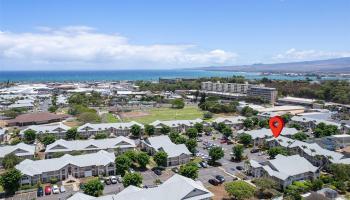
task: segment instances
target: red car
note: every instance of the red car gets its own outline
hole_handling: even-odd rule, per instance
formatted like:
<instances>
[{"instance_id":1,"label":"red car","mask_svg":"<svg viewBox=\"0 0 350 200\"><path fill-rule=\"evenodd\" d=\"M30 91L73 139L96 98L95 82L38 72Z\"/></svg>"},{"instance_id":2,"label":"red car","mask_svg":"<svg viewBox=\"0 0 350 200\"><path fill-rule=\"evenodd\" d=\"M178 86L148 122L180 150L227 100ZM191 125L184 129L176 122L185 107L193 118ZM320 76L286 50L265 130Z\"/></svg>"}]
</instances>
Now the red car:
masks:
<instances>
[{"instance_id":1,"label":"red car","mask_svg":"<svg viewBox=\"0 0 350 200\"><path fill-rule=\"evenodd\" d=\"M45 195L50 195L52 191L51 186L45 186Z\"/></svg>"}]
</instances>

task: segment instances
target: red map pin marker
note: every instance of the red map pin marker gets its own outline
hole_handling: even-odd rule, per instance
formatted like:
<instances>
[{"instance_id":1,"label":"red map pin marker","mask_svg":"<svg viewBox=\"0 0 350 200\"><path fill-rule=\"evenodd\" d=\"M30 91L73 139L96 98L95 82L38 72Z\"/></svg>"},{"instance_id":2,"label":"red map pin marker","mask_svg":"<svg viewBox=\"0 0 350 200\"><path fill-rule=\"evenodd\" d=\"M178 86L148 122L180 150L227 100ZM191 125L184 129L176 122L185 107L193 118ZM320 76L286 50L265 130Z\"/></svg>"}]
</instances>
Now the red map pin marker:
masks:
<instances>
[{"instance_id":1,"label":"red map pin marker","mask_svg":"<svg viewBox=\"0 0 350 200\"><path fill-rule=\"evenodd\" d=\"M277 138L280 134L284 127L284 123L283 119L279 116L275 116L275 117L270 118L269 123L270 128L275 138Z\"/></svg>"}]
</instances>

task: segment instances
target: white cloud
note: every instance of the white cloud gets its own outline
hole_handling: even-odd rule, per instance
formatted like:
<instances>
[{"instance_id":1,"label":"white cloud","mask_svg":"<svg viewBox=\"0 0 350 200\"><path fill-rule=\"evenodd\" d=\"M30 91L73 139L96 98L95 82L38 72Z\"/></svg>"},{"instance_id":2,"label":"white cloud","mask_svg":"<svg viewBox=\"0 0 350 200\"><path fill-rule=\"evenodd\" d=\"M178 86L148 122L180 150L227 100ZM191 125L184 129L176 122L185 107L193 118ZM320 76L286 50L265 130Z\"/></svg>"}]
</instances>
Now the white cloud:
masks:
<instances>
[{"instance_id":1,"label":"white cloud","mask_svg":"<svg viewBox=\"0 0 350 200\"><path fill-rule=\"evenodd\" d=\"M350 57L350 52L339 52L341 51L335 52L331 52L312 50L297 50L293 48L291 48L285 52L277 55L273 57L274 60L289 61L303 61L307 60L324 59L334 58L345 57Z\"/></svg>"},{"instance_id":2,"label":"white cloud","mask_svg":"<svg viewBox=\"0 0 350 200\"><path fill-rule=\"evenodd\" d=\"M238 54L218 49L208 51L204 51L193 45L167 45L163 44L143 45L131 44L126 37L121 36L117 34L107 34L97 32L94 28L83 26L69 26L58 29L54 29L49 27L36 27L40 32L30 33L24 33L0 32L0 58L10 61L20 61L28 63L45 63L49 64L66 63L80 63L93 64L104 63L113 64L113 66L122 66L126 65L130 66L143 64L161 66L178 66L182 67L187 66L210 65L221 64L232 64L236 59Z\"/></svg>"}]
</instances>

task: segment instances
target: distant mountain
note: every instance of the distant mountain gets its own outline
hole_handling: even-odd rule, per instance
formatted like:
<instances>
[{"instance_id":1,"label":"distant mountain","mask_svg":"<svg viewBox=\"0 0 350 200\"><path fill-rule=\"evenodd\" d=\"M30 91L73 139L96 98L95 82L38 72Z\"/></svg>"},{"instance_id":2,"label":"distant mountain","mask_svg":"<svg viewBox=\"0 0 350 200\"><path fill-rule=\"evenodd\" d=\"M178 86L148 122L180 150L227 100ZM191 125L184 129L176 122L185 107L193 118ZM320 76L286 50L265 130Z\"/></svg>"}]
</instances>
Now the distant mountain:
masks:
<instances>
[{"instance_id":1,"label":"distant mountain","mask_svg":"<svg viewBox=\"0 0 350 200\"><path fill-rule=\"evenodd\" d=\"M207 67L195 68L205 70L226 71L233 71L256 72L305 72L334 73L350 73L350 57L345 57L343 58L339 58L324 60L305 61L301 62L278 63L270 64L263 64L263 63L248 65L226 66L217 66Z\"/></svg>"}]
</instances>

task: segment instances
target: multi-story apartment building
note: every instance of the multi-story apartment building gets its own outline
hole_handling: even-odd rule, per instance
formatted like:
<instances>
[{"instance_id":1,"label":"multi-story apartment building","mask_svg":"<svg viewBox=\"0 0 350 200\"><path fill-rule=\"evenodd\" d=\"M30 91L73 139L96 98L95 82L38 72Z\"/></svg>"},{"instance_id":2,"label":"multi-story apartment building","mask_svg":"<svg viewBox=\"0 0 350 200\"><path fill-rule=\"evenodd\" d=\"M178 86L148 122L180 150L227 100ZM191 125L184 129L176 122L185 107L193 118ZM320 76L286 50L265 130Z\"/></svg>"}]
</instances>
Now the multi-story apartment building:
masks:
<instances>
[{"instance_id":1,"label":"multi-story apartment building","mask_svg":"<svg viewBox=\"0 0 350 200\"><path fill-rule=\"evenodd\" d=\"M268 103L274 104L277 98L277 92L276 88L263 87L259 86L254 86L249 88L247 95L251 97L258 97L264 100L270 102Z\"/></svg>"},{"instance_id":2,"label":"multi-story apartment building","mask_svg":"<svg viewBox=\"0 0 350 200\"><path fill-rule=\"evenodd\" d=\"M284 189L295 181L306 180L314 180L319 177L319 168L314 166L304 158L298 155L289 156L277 155L275 159L263 162L258 162L254 160L250 160L250 166L249 170L254 177L268 177L274 180L280 187Z\"/></svg>"},{"instance_id":3,"label":"multi-story apartment building","mask_svg":"<svg viewBox=\"0 0 350 200\"><path fill-rule=\"evenodd\" d=\"M248 90L252 85L250 84L228 83L213 82L207 81L209 82L202 82L201 85L201 89L205 91L226 92L229 93L237 93L246 94Z\"/></svg>"},{"instance_id":4,"label":"multi-story apartment building","mask_svg":"<svg viewBox=\"0 0 350 200\"><path fill-rule=\"evenodd\" d=\"M154 154L159 151L163 151L167 153L168 155L167 162L167 166L171 166L185 164L189 162L192 154L191 153L184 144L175 144L171 142L170 138L166 135L161 135L163 136L150 137L141 142L141 148L145 150L150 154Z\"/></svg>"},{"instance_id":5,"label":"multi-story apartment building","mask_svg":"<svg viewBox=\"0 0 350 200\"><path fill-rule=\"evenodd\" d=\"M1 167L1 162L4 157L9 154L13 154L21 158L26 159L30 159L34 158L35 152L35 148L37 148L33 145L29 145L24 143L18 143L20 144L12 145L0 146L0 169Z\"/></svg>"},{"instance_id":6,"label":"multi-story apartment building","mask_svg":"<svg viewBox=\"0 0 350 200\"><path fill-rule=\"evenodd\" d=\"M58 123L45 124L39 125L32 125L22 130L21 130L20 134L23 138L25 131L30 130L31 130L35 131L37 135L51 134L55 136L56 138L61 139L65 138L65 136L67 132L71 127L68 126L63 124L62 122L58 122Z\"/></svg>"},{"instance_id":7,"label":"multi-story apartment building","mask_svg":"<svg viewBox=\"0 0 350 200\"><path fill-rule=\"evenodd\" d=\"M141 124L133 121L129 122L121 123L108 123L92 124L88 123L81 126L77 129L78 133L82 136L87 138L91 136L95 135L98 133L107 133L116 136L126 136L130 135L130 131L132 126L134 125L138 125L139 126L143 129L145 127Z\"/></svg>"},{"instance_id":8,"label":"multi-story apartment building","mask_svg":"<svg viewBox=\"0 0 350 200\"><path fill-rule=\"evenodd\" d=\"M110 175L115 175L115 154L104 151L100 151L96 153L74 156L67 154L59 158L50 159L44 160L37 160L35 161L27 159L23 161L14 167L22 173L21 184L35 184L39 182L45 183L51 181L49 180L55 179L59 181L64 180L71 176L78 178L103 175L101 176Z\"/></svg>"},{"instance_id":9,"label":"multi-story apartment building","mask_svg":"<svg viewBox=\"0 0 350 200\"><path fill-rule=\"evenodd\" d=\"M167 126L172 130L170 131L181 132L179 133L184 132L189 128L193 128L196 123L201 123L206 126L209 123L202 121L204 120L197 118L199 119L189 120L175 120L163 121L157 120L149 124L155 127L155 134L160 134L160 131L163 126Z\"/></svg>"},{"instance_id":10,"label":"multi-story apartment building","mask_svg":"<svg viewBox=\"0 0 350 200\"><path fill-rule=\"evenodd\" d=\"M134 150L136 147L134 140L132 140L123 136L120 136L115 138L100 139L96 140L95 139L83 140L75 140L71 141L63 140L58 140L51 144L46 147L45 154L45 158L51 158L57 153L66 153L64 154L78 152L83 154L88 153L94 153L103 150L110 152L114 152L115 154L119 154L129 150Z\"/></svg>"}]
</instances>

